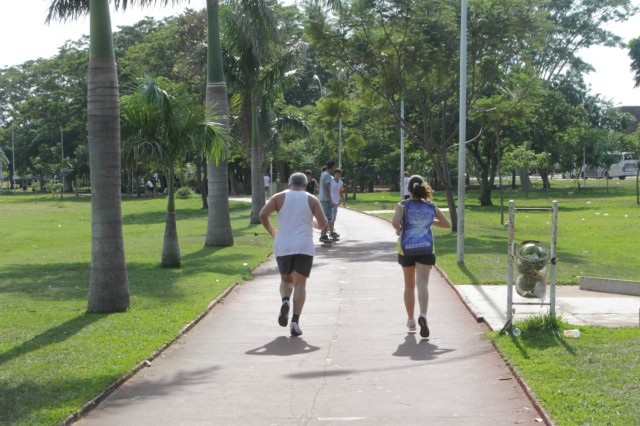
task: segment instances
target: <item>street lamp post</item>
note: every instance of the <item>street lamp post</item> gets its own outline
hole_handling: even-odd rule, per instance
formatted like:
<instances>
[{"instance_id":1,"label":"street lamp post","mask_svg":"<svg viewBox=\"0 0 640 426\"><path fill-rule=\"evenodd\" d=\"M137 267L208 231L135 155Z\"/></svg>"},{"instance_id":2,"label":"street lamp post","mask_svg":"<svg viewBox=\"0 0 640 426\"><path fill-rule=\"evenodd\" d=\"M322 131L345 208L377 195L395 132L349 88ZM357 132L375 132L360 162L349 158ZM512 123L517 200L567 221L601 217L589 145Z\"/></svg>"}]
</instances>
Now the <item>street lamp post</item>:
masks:
<instances>
[{"instance_id":1,"label":"street lamp post","mask_svg":"<svg viewBox=\"0 0 640 426\"><path fill-rule=\"evenodd\" d=\"M320 99L323 95L323 91L322 84L319 77L317 77L319 76L314 74L313 77L313 79L317 81L319 85L320 91Z\"/></svg>"},{"instance_id":2,"label":"street lamp post","mask_svg":"<svg viewBox=\"0 0 640 426\"><path fill-rule=\"evenodd\" d=\"M338 168L342 169L342 161L341 163L342 157L342 119L341 114L340 112L339 125L339 142L338 161Z\"/></svg>"},{"instance_id":3,"label":"street lamp post","mask_svg":"<svg viewBox=\"0 0 640 426\"><path fill-rule=\"evenodd\" d=\"M457 263L464 263L464 219L465 197L466 154L466 116L467 112L466 108L467 72L467 0L461 0L460 52L460 66L459 109L459 140L458 163L458 205L457 228Z\"/></svg>"},{"instance_id":4,"label":"street lamp post","mask_svg":"<svg viewBox=\"0 0 640 426\"><path fill-rule=\"evenodd\" d=\"M404 129L403 125L404 119L404 99L405 98L401 97L400 106L400 141L401 145L400 166L400 181L399 179L400 196L401 202L404 198L404 186L405 158L404 153L405 155L404 148L405 150L404 143Z\"/></svg>"},{"instance_id":5,"label":"street lamp post","mask_svg":"<svg viewBox=\"0 0 640 426\"><path fill-rule=\"evenodd\" d=\"M61 194L63 197L65 187L64 189L65 184L64 177L64 147L63 132L63 128L61 124L59 124L60 128L61 146L61 160L62 158L60 173L61 171L61 177L62 185Z\"/></svg>"},{"instance_id":6,"label":"street lamp post","mask_svg":"<svg viewBox=\"0 0 640 426\"><path fill-rule=\"evenodd\" d=\"M11 132L12 138L12 190L14 190L15 186L15 159L14 138L14 127L12 122Z\"/></svg>"},{"instance_id":7,"label":"street lamp post","mask_svg":"<svg viewBox=\"0 0 640 426\"><path fill-rule=\"evenodd\" d=\"M340 112L339 123L339 137L338 158L338 168L342 169L342 162L341 164L342 154L342 119L341 114ZM320 97L323 97L322 84L319 77L318 76L314 74L313 79L317 81L319 85L320 89Z\"/></svg>"},{"instance_id":8,"label":"street lamp post","mask_svg":"<svg viewBox=\"0 0 640 426\"><path fill-rule=\"evenodd\" d=\"M0 142L0 193L3 189L3 158L4 158L2 146L2 142Z\"/></svg>"}]
</instances>

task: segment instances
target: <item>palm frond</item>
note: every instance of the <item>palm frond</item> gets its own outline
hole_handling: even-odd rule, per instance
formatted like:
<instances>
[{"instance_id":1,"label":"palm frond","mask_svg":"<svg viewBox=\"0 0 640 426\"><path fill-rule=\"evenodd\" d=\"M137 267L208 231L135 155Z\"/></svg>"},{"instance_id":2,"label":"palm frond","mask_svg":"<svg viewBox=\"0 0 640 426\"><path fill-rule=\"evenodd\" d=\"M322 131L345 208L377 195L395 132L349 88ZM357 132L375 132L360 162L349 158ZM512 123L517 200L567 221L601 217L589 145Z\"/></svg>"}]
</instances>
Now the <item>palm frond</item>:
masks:
<instances>
[{"instance_id":1,"label":"palm frond","mask_svg":"<svg viewBox=\"0 0 640 426\"><path fill-rule=\"evenodd\" d=\"M74 20L89 13L89 0L53 0L50 5L45 20L47 24L54 20L66 21L69 20ZM112 0L113 7L117 10L121 9L125 11L128 7L137 5L141 7L158 4L165 6L168 4L174 5L186 2L188 5L191 0Z\"/></svg>"}]
</instances>

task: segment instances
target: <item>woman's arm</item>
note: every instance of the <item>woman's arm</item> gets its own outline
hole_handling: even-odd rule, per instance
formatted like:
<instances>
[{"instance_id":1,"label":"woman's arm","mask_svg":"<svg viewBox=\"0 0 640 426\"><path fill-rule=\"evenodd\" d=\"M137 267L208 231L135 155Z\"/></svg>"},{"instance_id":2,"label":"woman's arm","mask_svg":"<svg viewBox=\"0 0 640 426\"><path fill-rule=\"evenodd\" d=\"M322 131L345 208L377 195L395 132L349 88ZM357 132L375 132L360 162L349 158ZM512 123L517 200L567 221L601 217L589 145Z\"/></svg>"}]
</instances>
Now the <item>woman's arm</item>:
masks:
<instances>
[{"instance_id":1,"label":"woman's arm","mask_svg":"<svg viewBox=\"0 0 640 426\"><path fill-rule=\"evenodd\" d=\"M443 228L451 228L451 225L449 221L439 208L436 207L436 214L435 219L433 223L435 226Z\"/></svg>"},{"instance_id":2,"label":"woman's arm","mask_svg":"<svg viewBox=\"0 0 640 426\"><path fill-rule=\"evenodd\" d=\"M402 205L398 202L395 209L394 214L391 221L392 225L396 231L396 235L400 235L402 231L402 226L403 210Z\"/></svg>"}]
</instances>

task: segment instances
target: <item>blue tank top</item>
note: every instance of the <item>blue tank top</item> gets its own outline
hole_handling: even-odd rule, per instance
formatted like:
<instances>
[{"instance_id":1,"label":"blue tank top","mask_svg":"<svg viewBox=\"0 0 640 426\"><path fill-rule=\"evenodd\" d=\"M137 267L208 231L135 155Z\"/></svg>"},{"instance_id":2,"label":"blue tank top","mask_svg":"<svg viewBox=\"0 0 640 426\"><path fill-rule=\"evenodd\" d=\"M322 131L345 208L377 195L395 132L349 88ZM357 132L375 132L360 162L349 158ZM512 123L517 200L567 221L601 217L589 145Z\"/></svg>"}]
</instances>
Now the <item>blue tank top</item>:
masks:
<instances>
[{"instance_id":1,"label":"blue tank top","mask_svg":"<svg viewBox=\"0 0 640 426\"><path fill-rule=\"evenodd\" d=\"M433 222L436 214L436 208L435 204L429 201L413 200L405 200L400 203L403 209L402 228L402 232L399 241L399 253L403 255L413 256L433 253L433 238L431 228Z\"/></svg>"}]
</instances>

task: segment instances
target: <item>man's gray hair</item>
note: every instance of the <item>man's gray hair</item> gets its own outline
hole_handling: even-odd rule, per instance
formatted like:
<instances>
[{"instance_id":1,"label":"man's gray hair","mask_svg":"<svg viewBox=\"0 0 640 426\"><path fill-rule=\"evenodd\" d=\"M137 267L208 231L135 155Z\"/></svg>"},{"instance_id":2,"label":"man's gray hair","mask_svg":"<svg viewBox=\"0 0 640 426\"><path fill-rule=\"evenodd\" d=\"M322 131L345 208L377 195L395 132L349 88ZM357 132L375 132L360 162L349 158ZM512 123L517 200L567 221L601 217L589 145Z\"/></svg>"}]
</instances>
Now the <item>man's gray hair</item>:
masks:
<instances>
[{"instance_id":1,"label":"man's gray hair","mask_svg":"<svg viewBox=\"0 0 640 426\"><path fill-rule=\"evenodd\" d=\"M307 183L307 179L305 174L297 172L292 174L289 179L289 185L292 186L297 186L306 187Z\"/></svg>"}]
</instances>

